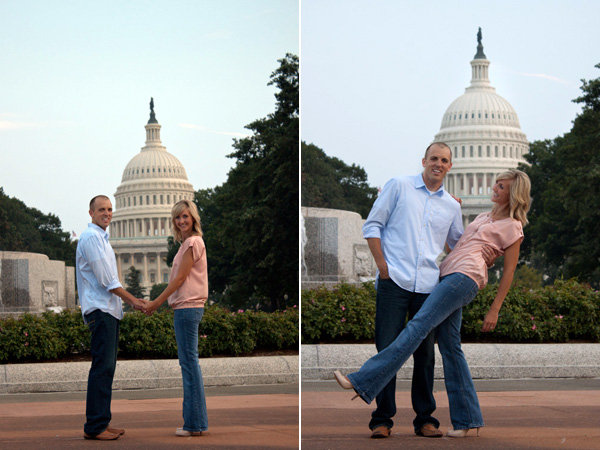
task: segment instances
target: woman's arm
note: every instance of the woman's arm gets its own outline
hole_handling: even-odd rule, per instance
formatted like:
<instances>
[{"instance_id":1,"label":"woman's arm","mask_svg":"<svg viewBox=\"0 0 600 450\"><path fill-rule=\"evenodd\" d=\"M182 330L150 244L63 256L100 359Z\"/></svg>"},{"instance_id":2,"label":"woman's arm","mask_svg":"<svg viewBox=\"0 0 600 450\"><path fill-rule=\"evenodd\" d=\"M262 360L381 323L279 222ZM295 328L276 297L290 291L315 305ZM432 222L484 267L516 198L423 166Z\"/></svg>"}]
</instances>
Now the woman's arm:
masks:
<instances>
[{"instance_id":1,"label":"woman's arm","mask_svg":"<svg viewBox=\"0 0 600 450\"><path fill-rule=\"evenodd\" d=\"M176 274L162 293L153 301L149 302L145 309L145 313L151 314L167 300L169 296L175 292L183 283L189 274L194 263L192 253L192 248L190 247L184 253L178 270Z\"/></svg>"},{"instance_id":2,"label":"woman's arm","mask_svg":"<svg viewBox=\"0 0 600 450\"><path fill-rule=\"evenodd\" d=\"M496 296L483 322L482 331L487 332L492 331L496 326L500 309L507 294L511 286L519 255L520 246L522 239L520 239L505 250L504 257L504 261L503 274L501 278Z\"/></svg>"}]
</instances>

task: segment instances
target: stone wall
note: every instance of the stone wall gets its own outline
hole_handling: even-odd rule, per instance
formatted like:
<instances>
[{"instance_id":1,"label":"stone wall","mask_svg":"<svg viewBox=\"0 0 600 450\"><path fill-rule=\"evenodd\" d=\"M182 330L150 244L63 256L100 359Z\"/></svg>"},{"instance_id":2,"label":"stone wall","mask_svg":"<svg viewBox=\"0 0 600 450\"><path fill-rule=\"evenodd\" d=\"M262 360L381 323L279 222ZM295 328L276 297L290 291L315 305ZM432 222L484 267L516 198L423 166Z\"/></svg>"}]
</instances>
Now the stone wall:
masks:
<instances>
[{"instance_id":1,"label":"stone wall","mask_svg":"<svg viewBox=\"0 0 600 450\"><path fill-rule=\"evenodd\" d=\"M28 312L40 313L53 308L76 308L75 283L75 274L74 267L67 267L64 262L50 260L47 255L21 252L0 252L0 315Z\"/></svg>"},{"instance_id":2,"label":"stone wall","mask_svg":"<svg viewBox=\"0 0 600 450\"><path fill-rule=\"evenodd\" d=\"M362 236L362 228L364 221L358 213L348 211L322 208L302 207L301 212L303 217L302 282L302 287L307 288L317 284L323 284L343 282L359 282L374 278L376 271L376 267L366 241Z\"/></svg>"}]
</instances>

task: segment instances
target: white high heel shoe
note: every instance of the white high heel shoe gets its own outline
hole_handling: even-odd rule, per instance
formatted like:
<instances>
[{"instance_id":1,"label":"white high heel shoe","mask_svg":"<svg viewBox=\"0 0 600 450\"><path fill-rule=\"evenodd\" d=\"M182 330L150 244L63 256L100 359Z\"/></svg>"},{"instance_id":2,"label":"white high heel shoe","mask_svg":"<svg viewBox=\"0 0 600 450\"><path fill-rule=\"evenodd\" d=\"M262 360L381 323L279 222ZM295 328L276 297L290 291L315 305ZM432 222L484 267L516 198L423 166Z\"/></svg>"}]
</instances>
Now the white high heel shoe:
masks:
<instances>
[{"instance_id":1,"label":"white high heel shoe","mask_svg":"<svg viewBox=\"0 0 600 450\"><path fill-rule=\"evenodd\" d=\"M470 429L462 429L458 430L450 429L447 432L446 436L448 437L457 438L462 438L467 437L467 434ZM479 437L479 427L475 428L472 429L476 430L476 436Z\"/></svg>"},{"instance_id":2,"label":"white high heel shoe","mask_svg":"<svg viewBox=\"0 0 600 450\"><path fill-rule=\"evenodd\" d=\"M352 389L354 388L352 384L349 379L338 370L337 370L333 372L336 380L340 386L344 389ZM350 400L353 400L360 396L359 395L358 393Z\"/></svg>"},{"instance_id":3,"label":"white high heel shoe","mask_svg":"<svg viewBox=\"0 0 600 450\"><path fill-rule=\"evenodd\" d=\"M353 389L353 386L348 378L344 375L338 370L335 370L333 373L336 380L340 386L344 389Z\"/></svg>"}]
</instances>

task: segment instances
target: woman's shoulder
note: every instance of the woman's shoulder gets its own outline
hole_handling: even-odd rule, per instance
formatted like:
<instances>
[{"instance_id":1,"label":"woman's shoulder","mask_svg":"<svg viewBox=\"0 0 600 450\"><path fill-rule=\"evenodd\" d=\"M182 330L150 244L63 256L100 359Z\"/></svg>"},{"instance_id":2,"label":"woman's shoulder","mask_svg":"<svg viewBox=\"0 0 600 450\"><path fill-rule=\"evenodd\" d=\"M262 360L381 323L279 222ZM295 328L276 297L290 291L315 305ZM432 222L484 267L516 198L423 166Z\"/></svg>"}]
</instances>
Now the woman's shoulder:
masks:
<instances>
[{"instance_id":1,"label":"woman's shoulder","mask_svg":"<svg viewBox=\"0 0 600 450\"><path fill-rule=\"evenodd\" d=\"M189 237L182 243L182 247L186 247L185 248L193 246L197 246L204 247L204 242L202 236L198 235L193 235Z\"/></svg>"}]
</instances>

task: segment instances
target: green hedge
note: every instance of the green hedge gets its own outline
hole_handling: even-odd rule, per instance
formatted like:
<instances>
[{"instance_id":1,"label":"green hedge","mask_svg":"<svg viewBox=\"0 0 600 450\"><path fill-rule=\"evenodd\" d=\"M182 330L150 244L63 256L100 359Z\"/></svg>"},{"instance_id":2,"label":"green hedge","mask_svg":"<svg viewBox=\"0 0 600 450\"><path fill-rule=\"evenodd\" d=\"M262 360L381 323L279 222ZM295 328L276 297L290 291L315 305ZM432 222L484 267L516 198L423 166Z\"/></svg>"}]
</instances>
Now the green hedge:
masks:
<instances>
[{"instance_id":1,"label":"green hedge","mask_svg":"<svg viewBox=\"0 0 600 450\"><path fill-rule=\"evenodd\" d=\"M200 358L215 355L243 355L258 351L298 350L298 309L293 308L280 312L271 313L248 311L231 312L216 306L206 308L199 330L199 348ZM79 310L56 313L49 312L39 315L25 314L18 318L0 319L0 363L10 363L32 361L47 361L89 355L90 335ZM139 312L126 313L120 325L119 356L133 358L177 358L177 347L173 327L173 311L169 309L147 316Z\"/></svg>"},{"instance_id":2,"label":"green hedge","mask_svg":"<svg viewBox=\"0 0 600 450\"><path fill-rule=\"evenodd\" d=\"M583 340L589 342L600 342L600 293L574 280L557 280L553 286L536 289L529 289L517 286L511 289L504 303L496 329L489 334L480 331L484 318L495 295L498 286L491 285L480 291L474 301L463 310L462 339L468 342L508 342L512 343L535 342L566 342L570 340ZM302 343L318 343L374 340L375 292L372 282L357 286L342 284L331 290L321 288L302 291Z\"/></svg>"}]
</instances>

